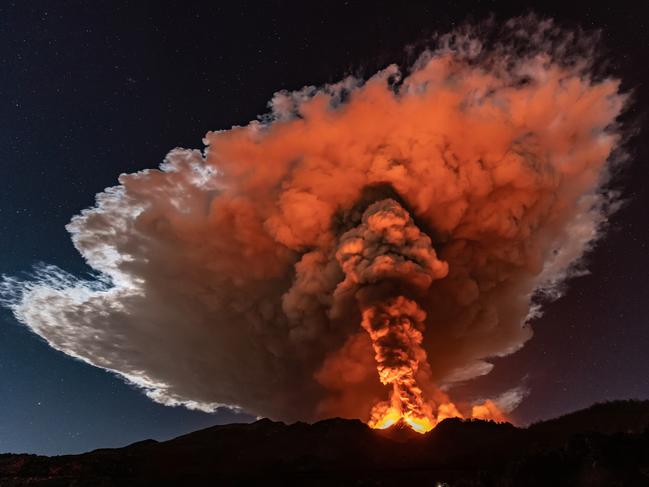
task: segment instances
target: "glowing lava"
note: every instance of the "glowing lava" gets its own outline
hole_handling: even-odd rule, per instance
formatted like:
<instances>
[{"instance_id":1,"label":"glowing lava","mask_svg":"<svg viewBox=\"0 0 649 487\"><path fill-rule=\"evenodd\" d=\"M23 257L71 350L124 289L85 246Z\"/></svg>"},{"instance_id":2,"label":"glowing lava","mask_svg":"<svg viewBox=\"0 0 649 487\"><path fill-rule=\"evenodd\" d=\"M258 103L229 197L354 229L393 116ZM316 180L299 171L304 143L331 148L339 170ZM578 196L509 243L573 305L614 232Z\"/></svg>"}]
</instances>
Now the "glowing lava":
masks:
<instances>
[{"instance_id":1,"label":"glowing lava","mask_svg":"<svg viewBox=\"0 0 649 487\"><path fill-rule=\"evenodd\" d=\"M367 425L375 429L386 429L400 422L406 424L417 433L423 434L433 429L436 424L434 421L426 417L416 417L409 413L403 414L402 412L395 408L390 407L383 415L377 418L372 418Z\"/></svg>"}]
</instances>

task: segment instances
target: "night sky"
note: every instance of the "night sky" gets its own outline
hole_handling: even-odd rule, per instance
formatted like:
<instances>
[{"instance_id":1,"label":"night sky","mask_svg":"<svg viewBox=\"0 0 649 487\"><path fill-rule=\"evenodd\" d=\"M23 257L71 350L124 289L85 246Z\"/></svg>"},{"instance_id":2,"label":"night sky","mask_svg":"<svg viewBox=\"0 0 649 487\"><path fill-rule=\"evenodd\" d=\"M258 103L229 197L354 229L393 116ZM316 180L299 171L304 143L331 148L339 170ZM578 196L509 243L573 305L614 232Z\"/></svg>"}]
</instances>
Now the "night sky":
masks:
<instances>
[{"instance_id":1,"label":"night sky","mask_svg":"<svg viewBox=\"0 0 649 487\"><path fill-rule=\"evenodd\" d=\"M73 215L93 204L95 194L116 182L118 174L157 166L172 147L200 148L204 132L246 123L266 111L266 104L275 91L336 81L348 74L367 75L394 61L406 66L415 56L405 46L422 45L434 31L447 31L465 20L480 19L493 12L499 20L530 11L498 2L473 2L471 7L452 2L223 2L201 4L146 2L120 7L117 2L34 2L0 3L0 146L3 155L0 164L0 273L16 275L43 261L82 275L89 270L74 248L64 227ZM613 187L623 192L625 204L612 218L610 231L588 258L590 275L570 280L566 297L545 307L545 315L534 323L535 336L519 353L497 361L495 371L482 382L510 383L524 375L530 394L513 416L523 424L614 398L649 398L649 298L648 143L645 118L649 92L649 7L613 2L610 7L547 6L545 1L533 10L567 24L601 29L610 71L623 79L625 89L634 89L634 102L625 119L637 128L637 134L627 145L632 158L614 179ZM217 423L253 420L226 410L208 414L157 405L115 376L54 351L3 308L0 312L0 452L68 453L123 445L146 438L165 439Z\"/></svg>"}]
</instances>

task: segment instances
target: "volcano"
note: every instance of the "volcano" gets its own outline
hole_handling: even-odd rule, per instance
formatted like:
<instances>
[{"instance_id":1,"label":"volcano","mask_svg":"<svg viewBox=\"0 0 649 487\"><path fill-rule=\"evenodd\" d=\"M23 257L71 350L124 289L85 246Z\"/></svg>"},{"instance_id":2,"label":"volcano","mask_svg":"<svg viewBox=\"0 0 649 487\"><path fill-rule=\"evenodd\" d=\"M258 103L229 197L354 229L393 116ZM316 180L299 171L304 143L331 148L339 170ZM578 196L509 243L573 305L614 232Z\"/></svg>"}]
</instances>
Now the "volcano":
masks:
<instances>
[{"instance_id":1,"label":"volcano","mask_svg":"<svg viewBox=\"0 0 649 487\"><path fill-rule=\"evenodd\" d=\"M465 486L606 485L649 486L649 401L616 401L598 405L521 429L507 423L477 420L446 419L430 432L419 434L399 423L384 430L374 430L357 420L331 419L311 424L302 423L286 424L265 419L249 424L218 425L163 442L147 440L118 449L101 449L82 454L50 457L24 454L0 454L0 486L130 486L163 485L399 485L403 484Z\"/></svg>"}]
</instances>

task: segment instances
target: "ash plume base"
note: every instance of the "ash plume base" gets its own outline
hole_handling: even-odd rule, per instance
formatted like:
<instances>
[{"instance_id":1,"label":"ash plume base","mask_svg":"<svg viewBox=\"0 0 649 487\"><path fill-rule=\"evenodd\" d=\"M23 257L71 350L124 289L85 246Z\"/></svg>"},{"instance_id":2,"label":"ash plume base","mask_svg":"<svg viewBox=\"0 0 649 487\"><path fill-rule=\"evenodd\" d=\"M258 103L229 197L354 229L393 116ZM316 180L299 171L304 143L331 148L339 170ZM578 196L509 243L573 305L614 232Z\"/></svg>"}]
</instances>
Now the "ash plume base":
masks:
<instances>
[{"instance_id":1,"label":"ash plume base","mask_svg":"<svg viewBox=\"0 0 649 487\"><path fill-rule=\"evenodd\" d=\"M484 29L467 27L437 38L437 48L425 51L405 75L393 64L366 80L350 77L336 84L277 93L269 104L272 113L243 127L206 133L206 151L173 149L159 168L119 176L119 184L97 195L95 206L74 217L67 227L76 248L98 277L80 280L53 266L40 266L28 280L3 276L2 299L18 319L56 349L98 367L113 371L144 390L154 401L210 411L223 405L282 420L313 420L330 416L360 418L378 426L409 419L424 429L449 416L501 419L521 401L523 388L495 392L492 398L452 400L452 384L490 373L489 358L510 355L532 337L530 321L542 311L534 296L557 299L567 278L583 270L582 257L602 234L617 196L605 188L624 134L616 120L628 102L616 79L594 74L592 36L560 29L550 20L529 16L491 27L486 43Z\"/></svg>"}]
</instances>

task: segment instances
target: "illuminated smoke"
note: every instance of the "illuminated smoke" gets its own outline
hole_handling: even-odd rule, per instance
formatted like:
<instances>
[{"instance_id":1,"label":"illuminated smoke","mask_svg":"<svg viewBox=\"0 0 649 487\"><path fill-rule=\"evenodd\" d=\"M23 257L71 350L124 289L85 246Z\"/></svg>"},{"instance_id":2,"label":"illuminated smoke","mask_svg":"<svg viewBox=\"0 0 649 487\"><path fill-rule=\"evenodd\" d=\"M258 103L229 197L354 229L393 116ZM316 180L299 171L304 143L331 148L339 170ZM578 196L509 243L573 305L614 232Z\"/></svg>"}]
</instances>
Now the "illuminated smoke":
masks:
<instances>
[{"instance_id":1,"label":"illuminated smoke","mask_svg":"<svg viewBox=\"0 0 649 487\"><path fill-rule=\"evenodd\" d=\"M205 135L206 151L174 149L159 168L120 176L118 185L97 195L96 205L74 217L67 228L77 249L98 277L81 280L53 266L42 267L27 281L4 277L4 299L18 319L59 351L119 374L161 403L211 410L220 405L238 406L252 413L285 420L312 419L334 415L366 419L394 408L436 421L449 416L499 417L501 407L494 397L479 403L451 401L452 385L490 372L489 357L502 357L519 349L532 335L529 320L539 314L538 296L559 297L564 279L581 270L580 259L603 230L613 199L603 188L621 135L615 121L626 103L616 79L591 77L591 40L531 17L508 22L488 44L468 29L438 38L438 48L424 53L405 76L392 65L365 81L350 77L337 84L276 94L270 104L272 113L246 126ZM493 391L514 406L521 392ZM386 404L386 384L395 391Z\"/></svg>"}]
</instances>

